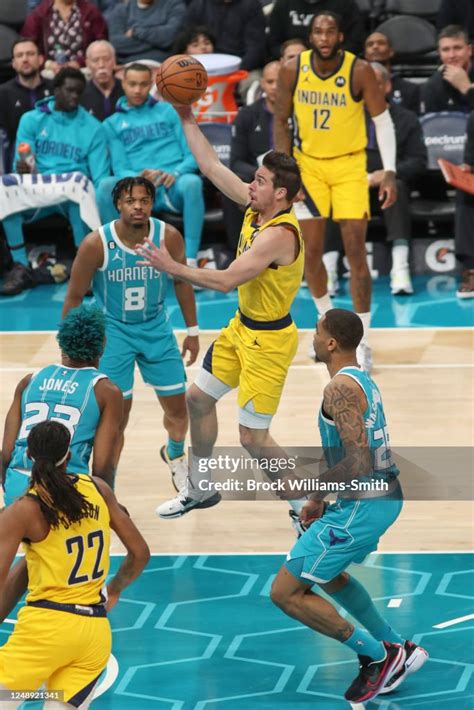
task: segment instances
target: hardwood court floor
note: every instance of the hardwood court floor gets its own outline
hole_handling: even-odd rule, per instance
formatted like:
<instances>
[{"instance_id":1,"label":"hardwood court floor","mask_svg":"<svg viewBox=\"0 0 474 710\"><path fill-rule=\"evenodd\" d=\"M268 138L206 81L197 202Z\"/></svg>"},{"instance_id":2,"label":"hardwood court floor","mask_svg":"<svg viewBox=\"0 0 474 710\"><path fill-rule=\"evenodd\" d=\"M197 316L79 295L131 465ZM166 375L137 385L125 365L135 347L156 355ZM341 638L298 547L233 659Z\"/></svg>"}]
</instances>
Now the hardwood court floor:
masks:
<instances>
[{"instance_id":1,"label":"hardwood court floor","mask_svg":"<svg viewBox=\"0 0 474 710\"><path fill-rule=\"evenodd\" d=\"M128 508L154 551L158 553L241 552L279 552L289 549L294 539L287 515L288 505L282 502L224 502L213 509L193 512L179 520L161 521L153 514L157 505L173 495L168 470L159 457L159 448L165 440L161 411L151 390L144 386L137 373L135 396L116 488L119 498ZM374 329L371 336L376 366L373 375L382 391L392 446L471 446L473 437L472 331L464 329ZM419 502L407 501L398 522L383 538L379 550L467 550L473 547L472 506L471 502ZM279 411L272 424L272 433L281 446L316 446L320 444L316 420L322 390L329 378L323 365L312 365L306 355L312 335L308 332L301 332L299 351L289 374ZM55 336L50 333L4 333L0 335L1 381L0 416L3 421L17 383L26 372L59 360ZM237 407L235 393L231 393L218 405L219 427L219 445L238 445ZM201 355L215 336L206 331L201 338ZM189 382L193 381L197 368L189 370ZM120 551L120 545L115 541L113 551Z\"/></svg>"}]
</instances>

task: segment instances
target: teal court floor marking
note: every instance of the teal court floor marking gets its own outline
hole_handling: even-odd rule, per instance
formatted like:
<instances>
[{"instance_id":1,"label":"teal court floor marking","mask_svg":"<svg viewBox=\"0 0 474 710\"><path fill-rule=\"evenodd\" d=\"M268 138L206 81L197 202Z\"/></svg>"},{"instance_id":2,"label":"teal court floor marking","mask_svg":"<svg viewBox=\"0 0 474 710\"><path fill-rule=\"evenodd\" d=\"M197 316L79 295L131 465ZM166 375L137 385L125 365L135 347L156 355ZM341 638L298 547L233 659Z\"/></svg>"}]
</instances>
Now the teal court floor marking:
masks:
<instances>
[{"instance_id":1,"label":"teal court floor marking","mask_svg":"<svg viewBox=\"0 0 474 710\"><path fill-rule=\"evenodd\" d=\"M372 327L468 327L474 325L474 299L461 300L456 297L457 280L452 276L439 275L430 277L420 276L414 277L415 295L408 297L393 297L390 293L388 277L381 277L373 282ZM67 288L66 284L59 286L41 286L12 297L0 297L0 331L33 331L56 330L61 318L61 312ZM199 325L203 329L219 329L234 315L237 307L237 291L227 294L208 291L196 292ZM314 328L317 313L308 288L301 288L292 307L292 315L299 328ZM174 294L170 287L167 302L173 328L184 328L184 323ZM341 294L333 300L335 307L352 308L352 302L347 289L347 282L342 279Z\"/></svg>"},{"instance_id":2,"label":"teal court floor marking","mask_svg":"<svg viewBox=\"0 0 474 710\"><path fill-rule=\"evenodd\" d=\"M113 658L101 687L111 686L92 703L95 710L344 710L350 707L342 697L357 671L357 661L351 652L335 641L322 637L284 615L268 598L273 577L285 558L281 555L244 555L153 556L145 572L126 592L110 616L113 632ZM365 706L369 710L473 710L474 706L474 619L473 608L474 574L472 554L452 553L415 554L372 554L363 566L356 566L351 570L367 587L382 612L400 633L429 649L430 661L390 696L382 696ZM12 622L0 625L0 644L13 629ZM35 702L22 707L32 710L41 707ZM112 568L117 569L121 558L113 557Z\"/></svg>"}]
</instances>

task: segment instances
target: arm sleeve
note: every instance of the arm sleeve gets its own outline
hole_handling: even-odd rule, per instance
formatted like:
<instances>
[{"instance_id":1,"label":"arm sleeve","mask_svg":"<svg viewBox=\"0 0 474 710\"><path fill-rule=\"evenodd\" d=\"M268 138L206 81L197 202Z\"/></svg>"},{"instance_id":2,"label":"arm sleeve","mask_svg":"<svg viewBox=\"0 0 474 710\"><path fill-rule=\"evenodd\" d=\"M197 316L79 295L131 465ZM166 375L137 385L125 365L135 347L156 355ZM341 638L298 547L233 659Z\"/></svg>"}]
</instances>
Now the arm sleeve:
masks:
<instances>
[{"instance_id":1,"label":"arm sleeve","mask_svg":"<svg viewBox=\"0 0 474 710\"><path fill-rule=\"evenodd\" d=\"M96 187L103 178L110 175L110 159L107 147L105 132L101 124L99 125L96 130L94 137L91 143L88 156L88 160L90 175L93 182Z\"/></svg>"},{"instance_id":2,"label":"arm sleeve","mask_svg":"<svg viewBox=\"0 0 474 710\"><path fill-rule=\"evenodd\" d=\"M389 112L387 108L384 112L376 116L372 116L375 128L377 142L384 170L396 172L396 139L394 126Z\"/></svg>"},{"instance_id":3,"label":"arm sleeve","mask_svg":"<svg viewBox=\"0 0 474 710\"><path fill-rule=\"evenodd\" d=\"M249 127L248 112L244 110L240 110L236 118L232 128L231 152L230 159L230 167L235 173L245 181L252 181L256 166L250 162L251 157L248 150Z\"/></svg>"},{"instance_id":4,"label":"arm sleeve","mask_svg":"<svg viewBox=\"0 0 474 710\"><path fill-rule=\"evenodd\" d=\"M154 48L163 49L170 47L183 25L185 13L185 6L182 0L175 0L164 23L149 26L139 25L133 26L134 37L147 43Z\"/></svg>"},{"instance_id":5,"label":"arm sleeve","mask_svg":"<svg viewBox=\"0 0 474 710\"><path fill-rule=\"evenodd\" d=\"M397 176L404 181L408 181L413 179L421 174L425 171L427 163L427 154L422 132L421 126L415 116L412 116L409 127L407 125L407 138L403 146L403 154L397 155ZM398 149L396 153L402 153Z\"/></svg>"},{"instance_id":6,"label":"arm sleeve","mask_svg":"<svg viewBox=\"0 0 474 710\"><path fill-rule=\"evenodd\" d=\"M251 11L246 18L244 36L244 50L242 60L241 69L250 70L263 66L265 59L265 20L262 8L259 2L251 6Z\"/></svg>"}]
</instances>

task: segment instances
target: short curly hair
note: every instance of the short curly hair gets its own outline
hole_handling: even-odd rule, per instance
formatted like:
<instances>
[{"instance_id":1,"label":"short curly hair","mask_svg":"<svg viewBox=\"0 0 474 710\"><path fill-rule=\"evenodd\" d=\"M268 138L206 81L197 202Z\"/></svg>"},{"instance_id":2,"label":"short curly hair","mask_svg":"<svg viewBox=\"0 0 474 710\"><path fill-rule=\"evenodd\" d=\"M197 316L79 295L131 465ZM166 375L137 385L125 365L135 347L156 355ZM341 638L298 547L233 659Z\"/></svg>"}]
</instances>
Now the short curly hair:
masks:
<instances>
[{"instance_id":1,"label":"short curly hair","mask_svg":"<svg viewBox=\"0 0 474 710\"><path fill-rule=\"evenodd\" d=\"M82 305L69 311L59 327L57 338L61 351L67 356L73 360L81 362L92 362L102 355L105 344L105 315L96 307L89 307Z\"/></svg>"}]
</instances>

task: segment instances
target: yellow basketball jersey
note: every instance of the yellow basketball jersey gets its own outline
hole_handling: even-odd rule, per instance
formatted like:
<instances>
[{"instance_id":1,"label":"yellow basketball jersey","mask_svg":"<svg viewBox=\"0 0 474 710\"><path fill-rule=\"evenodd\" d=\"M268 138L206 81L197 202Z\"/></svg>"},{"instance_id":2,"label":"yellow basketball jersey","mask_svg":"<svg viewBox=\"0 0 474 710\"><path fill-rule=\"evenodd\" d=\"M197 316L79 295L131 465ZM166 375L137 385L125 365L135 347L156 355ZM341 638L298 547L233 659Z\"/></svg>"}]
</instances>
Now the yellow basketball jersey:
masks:
<instances>
[{"instance_id":1,"label":"yellow basketball jersey","mask_svg":"<svg viewBox=\"0 0 474 710\"><path fill-rule=\"evenodd\" d=\"M71 603L87 605L97 604L105 601L105 595L100 593L105 584L109 568L110 522L108 506L89 475L79 474L75 483L76 488L84 495L90 504L89 516L68 527L64 524L55 529L51 529L46 538L39 542L23 543L28 571L28 587L27 602L46 600L66 604ZM35 494L34 488L30 493Z\"/></svg>"},{"instance_id":2,"label":"yellow basketball jersey","mask_svg":"<svg viewBox=\"0 0 474 710\"><path fill-rule=\"evenodd\" d=\"M352 93L351 82L354 64L356 56L345 50L340 68L329 76L322 78L314 70L312 49L301 53L293 99L294 142L295 150L314 158L333 158L364 150L367 143L366 126L362 100L356 100Z\"/></svg>"},{"instance_id":3,"label":"yellow basketball jersey","mask_svg":"<svg viewBox=\"0 0 474 710\"><path fill-rule=\"evenodd\" d=\"M299 224L292 208L281 212L261 226L257 224L257 213L248 208L245 214L237 250L237 256L250 249L255 238L270 227L281 225L285 225L295 232L298 238L300 247L298 255L293 263L286 266L272 265L249 282L241 285L238 289L239 310L247 317L257 321L271 321L279 319L288 314L293 301L302 281L304 262L304 247Z\"/></svg>"}]
</instances>

